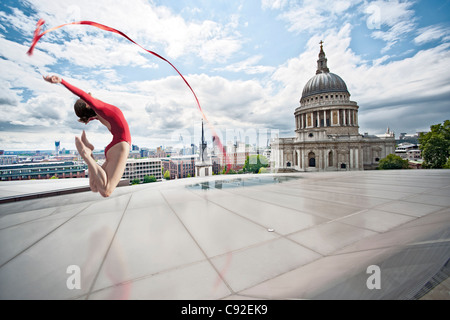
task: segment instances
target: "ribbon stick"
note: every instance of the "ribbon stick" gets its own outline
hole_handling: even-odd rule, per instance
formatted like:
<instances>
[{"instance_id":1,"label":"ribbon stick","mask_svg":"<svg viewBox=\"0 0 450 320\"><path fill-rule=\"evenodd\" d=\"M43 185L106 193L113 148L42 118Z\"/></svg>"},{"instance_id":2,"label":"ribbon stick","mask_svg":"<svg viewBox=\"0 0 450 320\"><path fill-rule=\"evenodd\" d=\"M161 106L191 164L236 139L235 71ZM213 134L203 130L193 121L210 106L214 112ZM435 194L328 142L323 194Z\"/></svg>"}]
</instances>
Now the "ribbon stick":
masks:
<instances>
[{"instance_id":1,"label":"ribbon stick","mask_svg":"<svg viewBox=\"0 0 450 320\"><path fill-rule=\"evenodd\" d=\"M142 49L151 54L168 63L180 76L186 84L192 93L194 97L197 104L198 108L201 113L203 118L208 124L210 128L214 141L222 151L225 159L227 168L226 173L230 170L229 162L230 163L224 147L221 142L213 126L211 125L203 111L197 96L191 86L185 78L177 68L168 60L155 52L146 49L122 32L116 29L91 21L80 21L63 24L59 26L51 28L45 31L41 32L41 27L45 22L42 18L36 23L36 28L32 42L27 54L31 56L35 47L37 43L45 34L58 29L65 26L70 25L89 25L101 29L105 31L112 32L120 35L141 48Z\"/></svg>"}]
</instances>

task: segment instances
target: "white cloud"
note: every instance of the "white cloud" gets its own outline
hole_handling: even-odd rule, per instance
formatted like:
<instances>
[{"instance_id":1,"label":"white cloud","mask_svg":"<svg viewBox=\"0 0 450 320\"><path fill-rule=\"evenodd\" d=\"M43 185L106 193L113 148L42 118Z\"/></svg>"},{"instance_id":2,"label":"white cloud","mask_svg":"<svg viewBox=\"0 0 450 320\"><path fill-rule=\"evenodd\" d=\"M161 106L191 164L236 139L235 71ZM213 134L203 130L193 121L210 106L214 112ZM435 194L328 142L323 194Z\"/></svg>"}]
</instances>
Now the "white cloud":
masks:
<instances>
[{"instance_id":1,"label":"white cloud","mask_svg":"<svg viewBox=\"0 0 450 320\"><path fill-rule=\"evenodd\" d=\"M327 20L327 17L322 15L320 10L315 6L309 6L305 7L298 7L280 15L281 18L289 22L290 26L289 26L288 30L294 32L298 32L306 31L313 32L321 28L322 24L323 26Z\"/></svg>"},{"instance_id":2,"label":"white cloud","mask_svg":"<svg viewBox=\"0 0 450 320\"><path fill-rule=\"evenodd\" d=\"M280 14L279 18L286 21L289 25L288 30L292 32L299 33L304 31L311 32L316 32L325 28L329 28L336 24L340 19L344 19L344 21L351 16L348 11L350 8L359 4L362 0L327 0L323 1L305 0L300 3L294 2L289 2L289 8ZM278 7L270 6L270 8L279 9Z\"/></svg>"},{"instance_id":3,"label":"white cloud","mask_svg":"<svg viewBox=\"0 0 450 320\"><path fill-rule=\"evenodd\" d=\"M351 0L341 0L337 1L329 0L324 1L304 0L300 2L292 1L291 2L262 0L262 9L273 9L281 10L278 18L287 22L289 31L296 33L308 32L309 33L317 33L337 26L346 24L356 17L357 13L361 14L365 17L367 27L372 30L371 36L375 39L383 40L386 44L382 50L382 54L388 51L399 41L403 40L409 34L414 31L417 25L414 11L412 8L414 2L409 0L377 0L373 1Z\"/></svg>"},{"instance_id":4,"label":"white cloud","mask_svg":"<svg viewBox=\"0 0 450 320\"><path fill-rule=\"evenodd\" d=\"M382 40L386 42L386 46L382 49L382 53L386 52L392 48L397 42L406 38L406 35L415 30L416 24L415 12L412 10L413 2L406 0L405 1L399 0L377 0L368 2L361 6L360 10L367 16L367 26L371 29L375 29L372 33L372 38Z\"/></svg>"},{"instance_id":5,"label":"white cloud","mask_svg":"<svg viewBox=\"0 0 450 320\"><path fill-rule=\"evenodd\" d=\"M288 2L288 0L262 0L261 3L261 5L264 10L267 9L280 9L286 6Z\"/></svg>"},{"instance_id":6,"label":"white cloud","mask_svg":"<svg viewBox=\"0 0 450 320\"><path fill-rule=\"evenodd\" d=\"M53 132L53 136L58 131L68 132L66 124L67 118L72 111L68 108L69 104L69 99L57 94L46 94L29 99L27 102L20 102L13 105L0 105L0 115L2 122L7 124L12 129L13 127L22 128L20 131L25 130L25 132ZM18 132L17 129L12 131Z\"/></svg>"},{"instance_id":7,"label":"white cloud","mask_svg":"<svg viewBox=\"0 0 450 320\"><path fill-rule=\"evenodd\" d=\"M420 45L433 41L437 40L442 39L446 41L450 40L450 28L440 25L431 25L433 26L429 26L422 28L420 28L417 32L418 36L414 37L414 42L418 45Z\"/></svg>"},{"instance_id":8,"label":"white cloud","mask_svg":"<svg viewBox=\"0 0 450 320\"><path fill-rule=\"evenodd\" d=\"M53 43L46 41L39 42L39 48L59 60L66 60L75 65L93 69L98 68L111 68L117 66L138 66L142 68L154 68L158 65L149 62L148 57L146 53L130 43L124 43L118 39L106 38L102 35L97 34L96 36L85 36L80 39L74 39L60 43ZM147 57L145 57L141 54L144 53Z\"/></svg>"},{"instance_id":9,"label":"white cloud","mask_svg":"<svg viewBox=\"0 0 450 320\"><path fill-rule=\"evenodd\" d=\"M379 17L381 26L386 25L384 26L392 27L396 25L397 23L402 22L409 20L414 17L414 12L411 8L414 3L408 0L377 0L375 1L371 1L364 6L363 10L367 9L368 6L374 7L378 7L380 11Z\"/></svg>"},{"instance_id":10,"label":"white cloud","mask_svg":"<svg viewBox=\"0 0 450 320\"><path fill-rule=\"evenodd\" d=\"M62 124L69 112L68 107L68 100L55 93L53 94L48 94L31 98L27 101L22 110L24 111L20 118L16 116L16 120L12 121L13 124L30 125L36 125L49 127Z\"/></svg>"},{"instance_id":11,"label":"white cloud","mask_svg":"<svg viewBox=\"0 0 450 320\"><path fill-rule=\"evenodd\" d=\"M4 12L0 11L0 21L7 25L11 28L24 33L24 34L28 34L32 35L36 27L37 20L35 20L26 15L20 10L16 8L11 8L13 13L9 15Z\"/></svg>"},{"instance_id":12,"label":"white cloud","mask_svg":"<svg viewBox=\"0 0 450 320\"><path fill-rule=\"evenodd\" d=\"M12 61L20 65L28 67L35 67L42 68L49 65L55 64L57 60L37 49L34 53L33 58L31 58L26 54L28 47L19 43L5 39L3 35L0 35L0 56L7 60Z\"/></svg>"},{"instance_id":13,"label":"white cloud","mask_svg":"<svg viewBox=\"0 0 450 320\"><path fill-rule=\"evenodd\" d=\"M11 87L10 83L6 82L7 81L0 80L0 105L15 106L19 104L20 98L17 93L12 90L11 91Z\"/></svg>"},{"instance_id":14,"label":"white cloud","mask_svg":"<svg viewBox=\"0 0 450 320\"><path fill-rule=\"evenodd\" d=\"M425 118L419 111L426 108L426 119L432 121L446 112L441 98L450 91L450 79L445 70L450 63L449 46L443 45L418 52L405 59L391 55L377 56L367 61L352 50L352 30L358 26L346 22L345 16L361 1L328 1L322 4L311 1L302 2L305 10L301 11L297 1L262 1L262 7L269 10L282 10L274 13L286 22L293 38L301 31L314 31L314 36L308 38L304 52L300 48L297 56L287 58L276 67L261 64L269 58L265 52L252 53L242 49L243 43L238 28L242 26L238 14L228 17L219 22L211 19L201 20L199 11L193 12L200 19L191 21L167 8L139 0L131 0L126 6L122 3L106 5L106 1L90 2L84 0L68 10L68 1L43 0L34 3L40 16L46 19L49 27L80 18L97 21L121 30L148 49L162 52L170 58L180 58L173 64L193 68L185 76L197 94L206 115L215 128L223 132L236 129L269 128L278 129L289 136L294 136L294 110L298 107L303 87L309 79L315 75L319 41L323 40L330 70L343 78L360 109L360 132L383 133L388 125L395 127L401 117L413 122L412 114L418 119ZM20 44L0 37L0 67L3 71L0 80L0 115L5 125L17 124L12 130L18 135L2 132L2 148L9 149L18 136L37 146L50 145L54 139L61 140L73 149L73 136L86 129L95 146L100 149L110 142L111 137L104 127L95 122L85 126L77 122L72 107L75 97L63 87L45 83L40 76L64 63L68 65L61 70L66 80L104 101L115 105L122 109L129 123L134 143L152 147L171 141L181 132L193 132L201 117L192 94L181 78L173 72L168 77L162 66L150 71L157 73L158 80L126 82L133 78L122 72L121 66L137 66L126 70L156 68L153 57L118 36L89 27L74 26L46 35L39 43L31 59L25 54L28 44ZM444 26L439 25L421 29L418 35L413 27L408 31L408 21L416 25L409 1L376 1L364 4L380 5L380 12L379 27L371 31L372 36L386 41L386 48L401 40L405 33L416 36L415 43L421 44L448 37ZM17 19L23 25L17 29L33 32L35 22L27 23L22 15L8 17L2 14L0 21L6 25ZM235 72L230 78L206 74L207 66L216 75L222 71ZM241 60L231 64L225 64L239 50ZM209 65L197 64L199 56ZM195 74L193 70L203 70L205 74ZM26 132L35 134L27 140ZM234 80L242 74L243 79Z\"/></svg>"},{"instance_id":15,"label":"white cloud","mask_svg":"<svg viewBox=\"0 0 450 320\"><path fill-rule=\"evenodd\" d=\"M271 66L257 65L258 62L262 59L263 55L255 55L257 56L252 56L242 61L232 64L226 66L222 68L216 68L213 70L218 71L241 72L248 74L258 74L269 73L274 72L275 68Z\"/></svg>"},{"instance_id":16,"label":"white cloud","mask_svg":"<svg viewBox=\"0 0 450 320\"><path fill-rule=\"evenodd\" d=\"M78 1L76 6L72 6L72 1L59 1L43 0L32 4L47 21L47 27L59 25L73 19L73 11L84 20L90 20L104 24L122 31L144 47L150 50L154 50L156 46L163 46L164 54L171 58L175 59L187 54L194 54L209 62L219 60L224 61L240 48L242 41L235 28L236 24L233 17L229 23L224 25L211 20L195 21L186 21L183 17L172 12L167 6L157 6L150 2L142 0L118 1L113 2L104 0L94 1L82 0ZM93 32L92 28L76 29L72 26L64 29L73 36L77 35L85 37L88 32ZM94 36L98 37L101 32L95 32ZM72 10L68 9L70 3ZM76 41L73 45L77 45Z\"/></svg>"}]
</instances>

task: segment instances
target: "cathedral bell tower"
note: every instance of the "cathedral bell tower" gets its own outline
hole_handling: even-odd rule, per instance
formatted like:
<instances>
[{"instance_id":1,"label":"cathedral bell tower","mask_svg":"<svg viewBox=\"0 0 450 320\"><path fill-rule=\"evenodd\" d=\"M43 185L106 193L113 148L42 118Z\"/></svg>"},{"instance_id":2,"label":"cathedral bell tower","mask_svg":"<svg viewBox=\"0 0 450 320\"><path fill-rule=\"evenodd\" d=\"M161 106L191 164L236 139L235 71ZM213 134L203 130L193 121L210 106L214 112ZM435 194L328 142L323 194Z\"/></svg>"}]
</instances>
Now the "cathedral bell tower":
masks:
<instances>
[{"instance_id":1,"label":"cathedral bell tower","mask_svg":"<svg viewBox=\"0 0 450 320\"><path fill-rule=\"evenodd\" d=\"M317 69L316 74L324 73L328 73L330 72L327 66L327 59L323 50L323 41L320 41L320 45L319 60L317 60Z\"/></svg>"}]
</instances>

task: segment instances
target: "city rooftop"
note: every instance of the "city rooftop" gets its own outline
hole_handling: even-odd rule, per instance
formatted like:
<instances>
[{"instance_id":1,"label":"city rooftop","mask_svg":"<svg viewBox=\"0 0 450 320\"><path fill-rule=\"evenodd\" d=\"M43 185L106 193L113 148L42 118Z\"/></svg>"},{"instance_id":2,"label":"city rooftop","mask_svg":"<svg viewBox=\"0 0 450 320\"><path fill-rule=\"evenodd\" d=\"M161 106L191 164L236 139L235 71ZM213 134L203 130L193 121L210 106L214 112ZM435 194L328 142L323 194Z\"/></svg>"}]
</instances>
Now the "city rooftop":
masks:
<instances>
[{"instance_id":1,"label":"city rooftop","mask_svg":"<svg viewBox=\"0 0 450 320\"><path fill-rule=\"evenodd\" d=\"M416 170L375 171L247 175L224 175L205 178L190 178L117 188L109 199L90 192L84 192L88 179L0 182L0 198L14 198L18 201L0 204L0 299L315 299L449 299L448 263L450 254L450 170ZM70 189L80 192L19 201L29 194L49 193ZM380 271L379 288L371 286L374 269ZM80 276L79 287L70 287L76 270Z\"/></svg>"}]
</instances>

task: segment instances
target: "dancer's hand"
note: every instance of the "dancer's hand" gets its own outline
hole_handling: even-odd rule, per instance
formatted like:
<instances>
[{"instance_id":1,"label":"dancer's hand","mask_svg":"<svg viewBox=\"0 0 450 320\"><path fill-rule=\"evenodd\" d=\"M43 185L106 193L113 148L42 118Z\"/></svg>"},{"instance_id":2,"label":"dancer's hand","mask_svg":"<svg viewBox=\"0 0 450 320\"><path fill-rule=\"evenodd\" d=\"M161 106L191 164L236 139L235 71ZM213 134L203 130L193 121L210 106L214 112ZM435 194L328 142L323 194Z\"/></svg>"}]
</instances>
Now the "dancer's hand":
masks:
<instances>
[{"instance_id":1,"label":"dancer's hand","mask_svg":"<svg viewBox=\"0 0 450 320\"><path fill-rule=\"evenodd\" d=\"M44 80L50 83L61 83L61 79L57 76L53 75L54 76L48 76L44 77L43 75L43 78Z\"/></svg>"}]
</instances>

